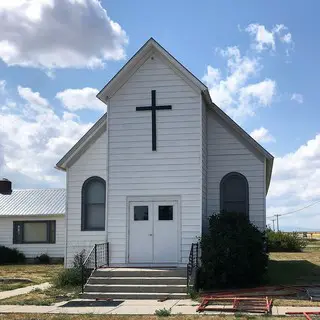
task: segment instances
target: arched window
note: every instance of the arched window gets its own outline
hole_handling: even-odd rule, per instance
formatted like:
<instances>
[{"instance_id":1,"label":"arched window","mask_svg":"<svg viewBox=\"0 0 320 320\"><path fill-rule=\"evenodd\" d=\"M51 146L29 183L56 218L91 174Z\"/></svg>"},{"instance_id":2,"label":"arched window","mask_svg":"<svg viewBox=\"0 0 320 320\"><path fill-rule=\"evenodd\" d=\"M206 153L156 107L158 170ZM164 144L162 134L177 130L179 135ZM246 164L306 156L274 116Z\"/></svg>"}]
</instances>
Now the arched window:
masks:
<instances>
[{"instance_id":1,"label":"arched window","mask_svg":"<svg viewBox=\"0 0 320 320\"><path fill-rule=\"evenodd\" d=\"M82 190L82 199L81 230L85 231L88 230L105 230L105 213L106 191L106 185L105 180L99 177L90 177L83 183Z\"/></svg>"},{"instance_id":2,"label":"arched window","mask_svg":"<svg viewBox=\"0 0 320 320\"><path fill-rule=\"evenodd\" d=\"M248 182L246 178L242 174L235 172L231 172L223 177L220 183L220 211L243 213L249 216L249 193Z\"/></svg>"}]
</instances>

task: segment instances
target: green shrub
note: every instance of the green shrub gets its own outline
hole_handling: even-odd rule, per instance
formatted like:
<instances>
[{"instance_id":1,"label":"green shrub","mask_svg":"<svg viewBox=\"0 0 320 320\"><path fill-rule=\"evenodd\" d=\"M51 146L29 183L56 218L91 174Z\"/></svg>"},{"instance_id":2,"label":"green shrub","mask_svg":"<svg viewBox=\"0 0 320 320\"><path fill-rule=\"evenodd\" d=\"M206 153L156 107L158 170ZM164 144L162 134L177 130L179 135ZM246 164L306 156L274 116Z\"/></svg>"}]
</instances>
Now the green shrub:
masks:
<instances>
[{"instance_id":1,"label":"green shrub","mask_svg":"<svg viewBox=\"0 0 320 320\"><path fill-rule=\"evenodd\" d=\"M159 317L169 317L171 314L171 309L170 309L162 308L164 309L159 309L155 310L155 313L154 314Z\"/></svg>"},{"instance_id":2,"label":"green shrub","mask_svg":"<svg viewBox=\"0 0 320 320\"><path fill-rule=\"evenodd\" d=\"M54 285L59 288L70 286L76 286L81 285L82 281L82 276L81 269L72 267L73 268L65 269L61 270L56 276L53 280Z\"/></svg>"},{"instance_id":3,"label":"green shrub","mask_svg":"<svg viewBox=\"0 0 320 320\"><path fill-rule=\"evenodd\" d=\"M270 229L268 229L266 233L267 239L267 243L268 251L271 252L300 252L305 248L307 244L307 240L300 237L299 237L298 233L294 232L290 233L279 232L275 232Z\"/></svg>"},{"instance_id":4,"label":"green shrub","mask_svg":"<svg viewBox=\"0 0 320 320\"><path fill-rule=\"evenodd\" d=\"M14 248L13 249L5 247L6 246L0 246L0 265L3 264L8 264L23 263L25 260L25 255L21 252L18 250Z\"/></svg>"},{"instance_id":5,"label":"green shrub","mask_svg":"<svg viewBox=\"0 0 320 320\"><path fill-rule=\"evenodd\" d=\"M195 291L196 290L192 289L188 291L189 296L191 300L198 300L200 296L199 292Z\"/></svg>"},{"instance_id":6,"label":"green shrub","mask_svg":"<svg viewBox=\"0 0 320 320\"><path fill-rule=\"evenodd\" d=\"M48 254L44 253L45 254L41 254L41 255L36 257L36 262L40 264L49 264L50 262L50 258Z\"/></svg>"},{"instance_id":7,"label":"green shrub","mask_svg":"<svg viewBox=\"0 0 320 320\"><path fill-rule=\"evenodd\" d=\"M82 251L74 256L73 265L73 267L68 269L64 269L57 274L53 281L55 286L59 288L69 286L77 286L82 284L82 267L85 257L85 250L82 250Z\"/></svg>"},{"instance_id":8,"label":"green shrub","mask_svg":"<svg viewBox=\"0 0 320 320\"><path fill-rule=\"evenodd\" d=\"M73 262L73 267L76 268L81 268L86 258L86 250L83 249L83 250L78 253L74 255Z\"/></svg>"},{"instance_id":9,"label":"green shrub","mask_svg":"<svg viewBox=\"0 0 320 320\"><path fill-rule=\"evenodd\" d=\"M249 220L244 214L238 213L225 213L213 214L209 220L209 232L201 238L201 261L202 263L199 276L199 285L204 289L246 287L260 285L265 279L265 275L267 270L268 258L265 248L265 240L264 233L260 232Z\"/></svg>"}]
</instances>

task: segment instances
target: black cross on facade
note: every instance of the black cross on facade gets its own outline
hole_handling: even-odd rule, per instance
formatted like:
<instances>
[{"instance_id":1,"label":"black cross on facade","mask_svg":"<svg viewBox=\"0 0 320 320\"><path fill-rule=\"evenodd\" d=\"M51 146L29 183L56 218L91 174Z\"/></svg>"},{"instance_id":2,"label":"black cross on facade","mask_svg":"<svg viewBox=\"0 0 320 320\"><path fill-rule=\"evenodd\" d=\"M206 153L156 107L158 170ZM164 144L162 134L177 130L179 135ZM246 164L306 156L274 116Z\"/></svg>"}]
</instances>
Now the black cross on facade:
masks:
<instances>
[{"instance_id":1,"label":"black cross on facade","mask_svg":"<svg viewBox=\"0 0 320 320\"><path fill-rule=\"evenodd\" d=\"M151 106L140 107L136 107L136 111L140 111L151 110L152 112L152 150L155 151L156 151L157 147L156 144L157 140L156 135L156 111L159 110L170 110L172 109L172 105L156 106L156 90L152 90L151 93Z\"/></svg>"}]
</instances>

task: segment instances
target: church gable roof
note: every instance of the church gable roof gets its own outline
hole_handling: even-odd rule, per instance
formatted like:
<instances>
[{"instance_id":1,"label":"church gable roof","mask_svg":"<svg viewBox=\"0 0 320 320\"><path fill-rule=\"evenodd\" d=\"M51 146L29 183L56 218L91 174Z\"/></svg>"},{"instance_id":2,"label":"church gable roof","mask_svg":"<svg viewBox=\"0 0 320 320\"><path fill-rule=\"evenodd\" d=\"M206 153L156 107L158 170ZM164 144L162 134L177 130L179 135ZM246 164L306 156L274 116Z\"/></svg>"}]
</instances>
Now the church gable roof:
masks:
<instances>
[{"instance_id":1,"label":"church gable roof","mask_svg":"<svg viewBox=\"0 0 320 320\"><path fill-rule=\"evenodd\" d=\"M111 97L127 82L152 54L157 53L167 62L174 71L178 74L194 89L202 95L208 107L215 111L224 121L228 125L240 136L250 144L260 154L266 159L266 174L267 178L266 185L266 189L268 189L271 177L274 157L256 141L243 129L216 105L212 101L207 86L203 83L178 61L156 41L151 37L124 66L119 71L106 85L97 95L100 100L106 104ZM77 160L92 143L105 131L107 120L107 113L97 121L97 122L75 145L57 164L56 168L64 170Z\"/></svg>"},{"instance_id":2,"label":"church gable roof","mask_svg":"<svg viewBox=\"0 0 320 320\"><path fill-rule=\"evenodd\" d=\"M190 86L199 90L202 91L208 90L208 88L195 76L185 67L179 62L167 51L156 41L151 37L136 53L119 71L106 85L96 96L103 102L107 104L107 100L111 98L128 80L143 64L151 55L155 53L159 53L161 57L165 59L172 69L178 73Z\"/></svg>"}]
</instances>

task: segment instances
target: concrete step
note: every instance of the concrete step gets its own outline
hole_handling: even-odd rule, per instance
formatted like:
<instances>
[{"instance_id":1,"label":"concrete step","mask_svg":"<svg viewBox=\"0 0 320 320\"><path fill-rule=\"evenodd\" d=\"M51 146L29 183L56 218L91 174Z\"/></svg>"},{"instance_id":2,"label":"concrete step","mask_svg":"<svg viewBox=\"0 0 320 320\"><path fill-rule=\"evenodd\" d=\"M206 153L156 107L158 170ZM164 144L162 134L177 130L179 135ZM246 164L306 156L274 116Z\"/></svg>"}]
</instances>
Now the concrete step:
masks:
<instances>
[{"instance_id":1,"label":"concrete step","mask_svg":"<svg viewBox=\"0 0 320 320\"><path fill-rule=\"evenodd\" d=\"M187 288L185 284L183 285L137 285L135 284L131 285L125 284L121 285L117 284L108 285L102 284L87 284L85 287L85 293L94 292L112 292L135 293L187 293Z\"/></svg>"},{"instance_id":2,"label":"concrete step","mask_svg":"<svg viewBox=\"0 0 320 320\"><path fill-rule=\"evenodd\" d=\"M142 268L102 268L95 270L92 276L95 277L186 277L186 268L158 269L150 268L152 269Z\"/></svg>"},{"instance_id":3,"label":"concrete step","mask_svg":"<svg viewBox=\"0 0 320 320\"><path fill-rule=\"evenodd\" d=\"M145 285L150 284L155 285L159 284L168 285L186 285L186 277L97 277L93 276L89 278L88 284L129 284L127 285L134 284Z\"/></svg>"},{"instance_id":4,"label":"concrete step","mask_svg":"<svg viewBox=\"0 0 320 320\"><path fill-rule=\"evenodd\" d=\"M85 299L134 299L138 300L143 299L152 299L156 300L165 298L170 299L184 299L188 298L188 294L186 293L164 293L166 292L160 293L139 293L117 292L93 292L87 293L87 292L80 295L80 298Z\"/></svg>"}]
</instances>

